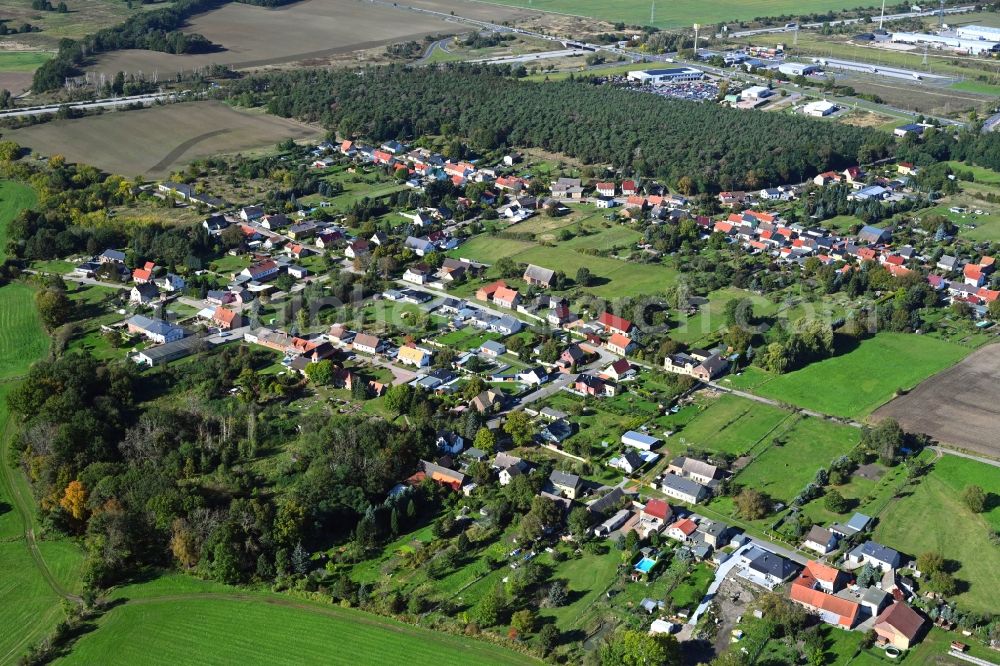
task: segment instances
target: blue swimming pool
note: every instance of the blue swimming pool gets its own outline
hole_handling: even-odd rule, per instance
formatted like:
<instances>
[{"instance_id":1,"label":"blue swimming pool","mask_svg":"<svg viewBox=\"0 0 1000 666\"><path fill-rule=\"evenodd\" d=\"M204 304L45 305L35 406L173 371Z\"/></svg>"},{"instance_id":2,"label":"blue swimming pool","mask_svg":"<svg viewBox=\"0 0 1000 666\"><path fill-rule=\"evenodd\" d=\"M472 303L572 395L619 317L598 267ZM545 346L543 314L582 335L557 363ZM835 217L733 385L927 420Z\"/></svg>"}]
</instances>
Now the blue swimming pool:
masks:
<instances>
[{"instance_id":1,"label":"blue swimming pool","mask_svg":"<svg viewBox=\"0 0 1000 666\"><path fill-rule=\"evenodd\" d=\"M635 566L636 570L642 573L647 573L656 565L656 560L647 557L643 557Z\"/></svg>"}]
</instances>

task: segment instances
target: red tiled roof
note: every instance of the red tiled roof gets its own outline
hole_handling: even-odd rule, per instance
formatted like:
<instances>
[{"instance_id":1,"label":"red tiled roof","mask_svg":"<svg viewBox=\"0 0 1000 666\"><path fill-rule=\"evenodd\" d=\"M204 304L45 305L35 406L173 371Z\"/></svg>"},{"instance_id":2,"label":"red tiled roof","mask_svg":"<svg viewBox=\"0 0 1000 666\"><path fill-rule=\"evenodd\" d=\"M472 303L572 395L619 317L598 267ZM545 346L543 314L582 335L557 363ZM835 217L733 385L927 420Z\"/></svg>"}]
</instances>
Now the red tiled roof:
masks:
<instances>
[{"instance_id":1,"label":"red tiled roof","mask_svg":"<svg viewBox=\"0 0 1000 666\"><path fill-rule=\"evenodd\" d=\"M608 339L608 345L623 349L626 349L632 342L631 338L616 332Z\"/></svg>"},{"instance_id":2,"label":"red tiled roof","mask_svg":"<svg viewBox=\"0 0 1000 666\"><path fill-rule=\"evenodd\" d=\"M687 536L693 533L697 529L697 525L693 521L688 518L684 518L673 523L670 527L670 529L677 529Z\"/></svg>"},{"instance_id":3,"label":"red tiled roof","mask_svg":"<svg viewBox=\"0 0 1000 666\"><path fill-rule=\"evenodd\" d=\"M606 328L615 329L622 331L629 331L632 327L632 323L628 320L613 314L607 312L603 312L599 319L599 323Z\"/></svg>"},{"instance_id":4,"label":"red tiled roof","mask_svg":"<svg viewBox=\"0 0 1000 666\"><path fill-rule=\"evenodd\" d=\"M971 279L981 279L983 275L981 266L974 264L966 264L963 271L965 277Z\"/></svg>"},{"instance_id":5,"label":"red tiled roof","mask_svg":"<svg viewBox=\"0 0 1000 666\"><path fill-rule=\"evenodd\" d=\"M216 308L213 314L213 321L231 326L239 313L220 306Z\"/></svg>"},{"instance_id":6,"label":"red tiled roof","mask_svg":"<svg viewBox=\"0 0 1000 666\"><path fill-rule=\"evenodd\" d=\"M859 604L827 593L804 584L799 584L797 580L791 587L789 595L792 600L838 616L838 623L843 626L849 628L853 625L860 609Z\"/></svg>"},{"instance_id":7,"label":"red tiled roof","mask_svg":"<svg viewBox=\"0 0 1000 666\"><path fill-rule=\"evenodd\" d=\"M668 504L662 500L658 499L650 499L643 509L643 513L648 515L665 521L671 513L671 510Z\"/></svg>"},{"instance_id":8,"label":"red tiled roof","mask_svg":"<svg viewBox=\"0 0 1000 666\"><path fill-rule=\"evenodd\" d=\"M519 295L516 289L509 288L504 285L500 287L494 292L493 299L496 301L507 303L511 303Z\"/></svg>"}]
</instances>

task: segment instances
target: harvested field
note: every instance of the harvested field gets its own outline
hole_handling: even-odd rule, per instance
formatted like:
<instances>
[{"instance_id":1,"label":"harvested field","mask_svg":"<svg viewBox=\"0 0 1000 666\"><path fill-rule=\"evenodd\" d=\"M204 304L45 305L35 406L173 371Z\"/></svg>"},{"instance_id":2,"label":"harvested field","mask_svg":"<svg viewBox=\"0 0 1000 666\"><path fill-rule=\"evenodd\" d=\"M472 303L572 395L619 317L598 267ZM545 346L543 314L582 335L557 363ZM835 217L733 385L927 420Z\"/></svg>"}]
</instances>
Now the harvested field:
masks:
<instances>
[{"instance_id":1,"label":"harvested field","mask_svg":"<svg viewBox=\"0 0 1000 666\"><path fill-rule=\"evenodd\" d=\"M134 73L140 71L148 76L155 72L162 78L178 72L191 71L213 64L224 64L243 69L321 58L368 49L391 43L421 39L428 34L455 34L469 31L471 27L427 14L354 0L308 0L274 9L236 3L232 3L193 18L184 31L202 34L211 41L225 48L218 53L178 55L142 50L124 50L100 56L89 71L111 75L119 71Z\"/></svg>"},{"instance_id":2,"label":"harvested field","mask_svg":"<svg viewBox=\"0 0 1000 666\"><path fill-rule=\"evenodd\" d=\"M320 137L323 131L308 125L270 115L238 111L220 102L211 101L169 105L141 110L110 113L73 120L60 120L7 132L4 137L45 155L61 154L71 161L88 163L111 173L160 177L194 159L211 155L249 151L272 146L287 138L300 139Z\"/></svg>"},{"instance_id":3,"label":"harvested field","mask_svg":"<svg viewBox=\"0 0 1000 666\"><path fill-rule=\"evenodd\" d=\"M872 420L894 417L906 431L925 433L941 442L993 457L1000 457L1000 445L995 436L1000 424L1000 346L995 344L978 350L956 365L924 381L907 394L896 398L873 413Z\"/></svg>"}]
</instances>

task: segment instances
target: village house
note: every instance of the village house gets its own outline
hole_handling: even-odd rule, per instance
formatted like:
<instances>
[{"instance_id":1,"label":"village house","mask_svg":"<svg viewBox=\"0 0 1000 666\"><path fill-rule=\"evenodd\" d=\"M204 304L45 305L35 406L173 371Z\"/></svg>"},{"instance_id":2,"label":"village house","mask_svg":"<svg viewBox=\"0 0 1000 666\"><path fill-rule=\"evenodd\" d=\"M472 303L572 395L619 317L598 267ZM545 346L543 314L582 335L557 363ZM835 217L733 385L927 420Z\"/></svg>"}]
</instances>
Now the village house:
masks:
<instances>
[{"instance_id":1,"label":"village house","mask_svg":"<svg viewBox=\"0 0 1000 666\"><path fill-rule=\"evenodd\" d=\"M277 275L279 268L278 264L272 260L265 260L250 265L239 274L253 281L261 281L266 280Z\"/></svg>"},{"instance_id":2,"label":"village house","mask_svg":"<svg viewBox=\"0 0 1000 666\"><path fill-rule=\"evenodd\" d=\"M242 220L246 222L256 221L264 216L264 210L259 206L248 206L241 209L239 215Z\"/></svg>"},{"instance_id":3,"label":"village house","mask_svg":"<svg viewBox=\"0 0 1000 666\"><path fill-rule=\"evenodd\" d=\"M326 250L336 247L343 238L343 234L339 231L325 231L318 234L314 242L317 247L321 249Z\"/></svg>"},{"instance_id":4,"label":"village house","mask_svg":"<svg viewBox=\"0 0 1000 666\"><path fill-rule=\"evenodd\" d=\"M370 254L369 243L366 239L358 239L349 243L346 248L344 253L346 257L352 260L368 256Z\"/></svg>"},{"instance_id":5,"label":"village house","mask_svg":"<svg viewBox=\"0 0 1000 666\"><path fill-rule=\"evenodd\" d=\"M126 256L124 252L112 249L107 249L98 256L98 264L121 264L125 262Z\"/></svg>"},{"instance_id":6,"label":"village house","mask_svg":"<svg viewBox=\"0 0 1000 666\"><path fill-rule=\"evenodd\" d=\"M570 345L564 350L561 353L557 363L558 368L563 372L570 372L582 361L586 358L586 354L579 345L574 343Z\"/></svg>"},{"instance_id":7,"label":"village house","mask_svg":"<svg viewBox=\"0 0 1000 666\"><path fill-rule=\"evenodd\" d=\"M687 353L679 353L667 356L664 360L664 369L669 372L691 376L702 381L709 381L723 373L728 366L728 360L720 354L701 350L692 350Z\"/></svg>"},{"instance_id":8,"label":"village house","mask_svg":"<svg viewBox=\"0 0 1000 666\"><path fill-rule=\"evenodd\" d=\"M874 623L873 628L877 635L879 642L890 645L900 650L907 650L917 643L926 623L925 618L902 601L897 601L879 614Z\"/></svg>"},{"instance_id":9,"label":"village house","mask_svg":"<svg viewBox=\"0 0 1000 666\"><path fill-rule=\"evenodd\" d=\"M602 371L602 376L613 381L621 381L632 377L636 375L636 370L628 360L623 358L614 362Z\"/></svg>"},{"instance_id":10,"label":"village house","mask_svg":"<svg viewBox=\"0 0 1000 666\"><path fill-rule=\"evenodd\" d=\"M144 263L143 267L134 269L132 273L132 279L137 284L142 284L153 281L156 268L156 263L148 261Z\"/></svg>"},{"instance_id":11,"label":"village house","mask_svg":"<svg viewBox=\"0 0 1000 666\"><path fill-rule=\"evenodd\" d=\"M498 280L479 288L476 292L475 297L478 300L487 302L491 301L495 293L502 288L506 288L506 282L503 280Z\"/></svg>"},{"instance_id":12,"label":"village house","mask_svg":"<svg viewBox=\"0 0 1000 666\"><path fill-rule=\"evenodd\" d=\"M616 190L616 186L614 182L599 182L595 185L595 189L598 194L605 197L614 197Z\"/></svg>"},{"instance_id":13,"label":"village house","mask_svg":"<svg viewBox=\"0 0 1000 666\"><path fill-rule=\"evenodd\" d=\"M429 274L429 270L427 266L423 264L416 264L408 267L402 277L403 280L414 284L421 285L425 284L428 280Z\"/></svg>"},{"instance_id":14,"label":"village house","mask_svg":"<svg viewBox=\"0 0 1000 666\"><path fill-rule=\"evenodd\" d=\"M661 484L661 491L670 498L691 504L696 504L709 497L711 493L707 487L697 482L679 475L669 473L664 475Z\"/></svg>"},{"instance_id":15,"label":"village house","mask_svg":"<svg viewBox=\"0 0 1000 666\"><path fill-rule=\"evenodd\" d=\"M243 326L243 318L238 312L221 306L215 308L212 317L212 323L222 330L231 330Z\"/></svg>"},{"instance_id":16,"label":"village house","mask_svg":"<svg viewBox=\"0 0 1000 666\"><path fill-rule=\"evenodd\" d=\"M847 556L848 562L855 566L861 566L868 564L883 571L895 570L900 568L902 564L902 556L893 549L869 540L855 547Z\"/></svg>"},{"instance_id":17,"label":"village house","mask_svg":"<svg viewBox=\"0 0 1000 666\"><path fill-rule=\"evenodd\" d=\"M608 333L617 333L627 337L633 327L632 322L624 318L612 314L608 312L603 312L600 316L598 322Z\"/></svg>"},{"instance_id":18,"label":"village house","mask_svg":"<svg viewBox=\"0 0 1000 666\"><path fill-rule=\"evenodd\" d=\"M500 342L492 340L486 340L480 347L480 352L487 356L494 357L494 358L502 355L507 352L504 344Z\"/></svg>"},{"instance_id":19,"label":"village house","mask_svg":"<svg viewBox=\"0 0 1000 666\"><path fill-rule=\"evenodd\" d=\"M430 351L419 347L408 345L404 345L399 348L397 359L398 361L405 364L420 368L430 365L432 355Z\"/></svg>"},{"instance_id":20,"label":"village house","mask_svg":"<svg viewBox=\"0 0 1000 666\"><path fill-rule=\"evenodd\" d=\"M666 536L677 541L685 542L697 531L697 524L689 518L683 518L675 522L668 527L665 533Z\"/></svg>"},{"instance_id":21,"label":"village house","mask_svg":"<svg viewBox=\"0 0 1000 666\"><path fill-rule=\"evenodd\" d=\"M737 565L738 575L758 585L770 590L791 578L798 570L795 564L775 553L765 550L755 544L741 554Z\"/></svg>"},{"instance_id":22,"label":"village house","mask_svg":"<svg viewBox=\"0 0 1000 666\"><path fill-rule=\"evenodd\" d=\"M582 186L580 178L559 178L558 180L551 183L551 192L553 197L560 199L582 199L584 190Z\"/></svg>"},{"instance_id":23,"label":"village house","mask_svg":"<svg viewBox=\"0 0 1000 666\"><path fill-rule=\"evenodd\" d=\"M637 347L636 343L629 337L616 332L611 335L609 339L605 342L605 347L613 353L623 356L633 353Z\"/></svg>"},{"instance_id":24,"label":"village house","mask_svg":"<svg viewBox=\"0 0 1000 666\"><path fill-rule=\"evenodd\" d=\"M671 461L667 472L688 478L704 485L710 485L715 481L722 478L723 474L721 470L716 466L698 459L681 456Z\"/></svg>"},{"instance_id":25,"label":"village house","mask_svg":"<svg viewBox=\"0 0 1000 666\"><path fill-rule=\"evenodd\" d=\"M506 309L514 309L520 301L520 295L517 290L506 286L502 286L495 291L493 295L492 302L498 307Z\"/></svg>"},{"instance_id":26,"label":"village house","mask_svg":"<svg viewBox=\"0 0 1000 666\"><path fill-rule=\"evenodd\" d=\"M630 449L617 456L612 458L608 463L609 466L620 470L626 474L632 474L643 466L645 462L640 455L635 451Z\"/></svg>"},{"instance_id":27,"label":"village house","mask_svg":"<svg viewBox=\"0 0 1000 666\"><path fill-rule=\"evenodd\" d=\"M130 291L129 299L131 303L146 305L156 300L159 296L159 291L155 284L151 282L135 284Z\"/></svg>"},{"instance_id":28,"label":"village house","mask_svg":"<svg viewBox=\"0 0 1000 666\"><path fill-rule=\"evenodd\" d=\"M154 282L161 291L166 292L175 292L183 290L185 286L185 280L181 277L172 273L168 273Z\"/></svg>"},{"instance_id":29,"label":"village house","mask_svg":"<svg viewBox=\"0 0 1000 666\"><path fill-rule=\"evenodd\" d=\"M616 393L616 388L614 384L605 381L597 376L586 373L581 373L577 378L573 386L575 391L583 395L598 397L602 396L609 397L613 397Z\"/></svg>"},{"instance_id":30,"label":"village house","mask_svg":"<svg viewBox=\"0 0 1000 666\"><path fill-rule=\"evenodd\" d=\"M797 578L793 581L789 591L789 598L818 616L822 621L848 630L853 628L860 618L861 605L857 602L834 595L835 589L824 589L825 584L818 580L818 575L829 579L829 572L832 568L810 560Z\"/></svg>"},{"instance_id":31,"label":"village house","mask_svg":"<svg viewBox=\"0 0 1000 666\"><path fill-rule=\"evenodd\" d=\"M495 407L502 404L505 398L503 392L499 389L491 388L480 393L471 400L470 405L480 413L490 413L494 411Z\"/></svg>"},{"instance_id":32,"label":"village house","mask_svg":"<svg viewBox=\"0 0 1000 666\"><path fill-rule=\"evenodd\" d=\"M581 480L579 476L557 470L553 470L549 477L549 481L557 493L571 500L576 499L581 485Z\"/></svg>"},{"instance_id":33,"label":"village house","mask_svg":"<svg viewBox=\"0 0 1000 666\"><path fill-rule=\"evenodd\" d=\"M838 540L836 535L828 529L822 527L818 525L814 525L803 540L802 547L812 550L822 555L826 555L836 549Z\"/></svg>"},{"instance_id":34,"label":"village house","mask_svg":"<svg viewBox=\"0 0 1000 666\"><path fill-rule=\"evenodd\" d=\"M354 338L352 342L352 348L353 350L372 355L377 353L383 348L383 342L376 336L364 333L358 333Z\"/></svg>"},{"instance_id":35,"label":"village house","mask_svg":"<svg viewBox=\"0 0 1000 666\"><path fill-rule=\"evenodd\" d=\"M141 315L136 315L127 320L127 329L130 334L140 334L155 343L162 344L179 340L185 336L185 331L180 327L169 323L161 319L152 318Z\"/></svg>"},{"instance_id":36,"label":"village house","mask_svg":"<svg viewBox=\"0 0 1000 666\"><path fill-rule=\"evenodd\" d=\"M671 508L665 501L653 498L648 500L646 504L639 512L639 521L636 529L640 537L644 538L648 538L651 534L660 532L665 528L667 523L671 518L673 513Z\"/></svg>"}]
</instances>

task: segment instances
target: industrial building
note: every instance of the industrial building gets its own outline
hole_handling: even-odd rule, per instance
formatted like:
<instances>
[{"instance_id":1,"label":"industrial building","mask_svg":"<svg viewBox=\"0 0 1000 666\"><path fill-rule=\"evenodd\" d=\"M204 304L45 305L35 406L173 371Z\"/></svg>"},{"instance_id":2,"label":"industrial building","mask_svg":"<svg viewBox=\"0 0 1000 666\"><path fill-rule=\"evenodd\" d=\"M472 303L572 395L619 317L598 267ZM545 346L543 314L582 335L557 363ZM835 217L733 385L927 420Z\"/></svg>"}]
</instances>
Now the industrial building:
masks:
<instances>
[{"instance_id":1,"label":"industrial building","mask_svg":"<svg viewBox=\"0 0 1000 666\"><path fill-rule=\"evenodd\" d=\"M741 99L746 100L750 99L757 100L764 99L772 95L773 91L764 86L752 86L743 90L740 94Z\"/></svg>"},{"instance_id":2,"label":"industrial building","mask_svg":"<svg viewBox=\"0 0 1000 666\"><path fill-rule=\"evenodd\" d=\"M642 83L648 83L654 85L662 85L676 82L700 80L704 78L704 72L695 68L687 67L678 67L674 68L655 69L645 70L637 70L628 72L628 79Z\"/></svg>"},{"instance_id":3,"label":"industrial building","mask_svg":"<svg viewBox=\"0 0 1000 666\"><path fill-rule=\"evenodd\" d=\"M996 42L1000 42L1000 27L972 25L960 26L956 28L957 37L964 39L992 41Z\"/></svg>"},{"instance_id":4,"label":"industrial building","mask_svg":"<svg viewBox=\"0 0 1000 666\"><path fill-rule=\"evenodd\" d=\"M900 32L891 34L891 42L918 45L929 45L939 49L949 49L974 55L978 55L1000 51L1000 43L993 41L988 41L977 39L970 39L955 37L948 37L936 34L922 33L906 33Z\"/></svg>"},{"instance_id":5,"label":"industrial building","mask_svg":"<svg viewBox=\"0 0 1000 666\"><path fill-rule=\"evenodd\" d=\"M820 101L815 101L805 105L802 110L803 113L810 116L819 117L823 117L832 114L839 108L834 104L825 100Z\"/></svg>"},{"instance_id":6,"label":"industrial building","mask_svg":"<svg viewBox=\"0 0 1000 666\"><path fill-rule=\"evenodd\" d=\"M820 67L816 64L806 63L795 63L785 62L778 66L778 71L787 76L805 76L809 74L821 71Z\"/></svg>"}]
</instances>

